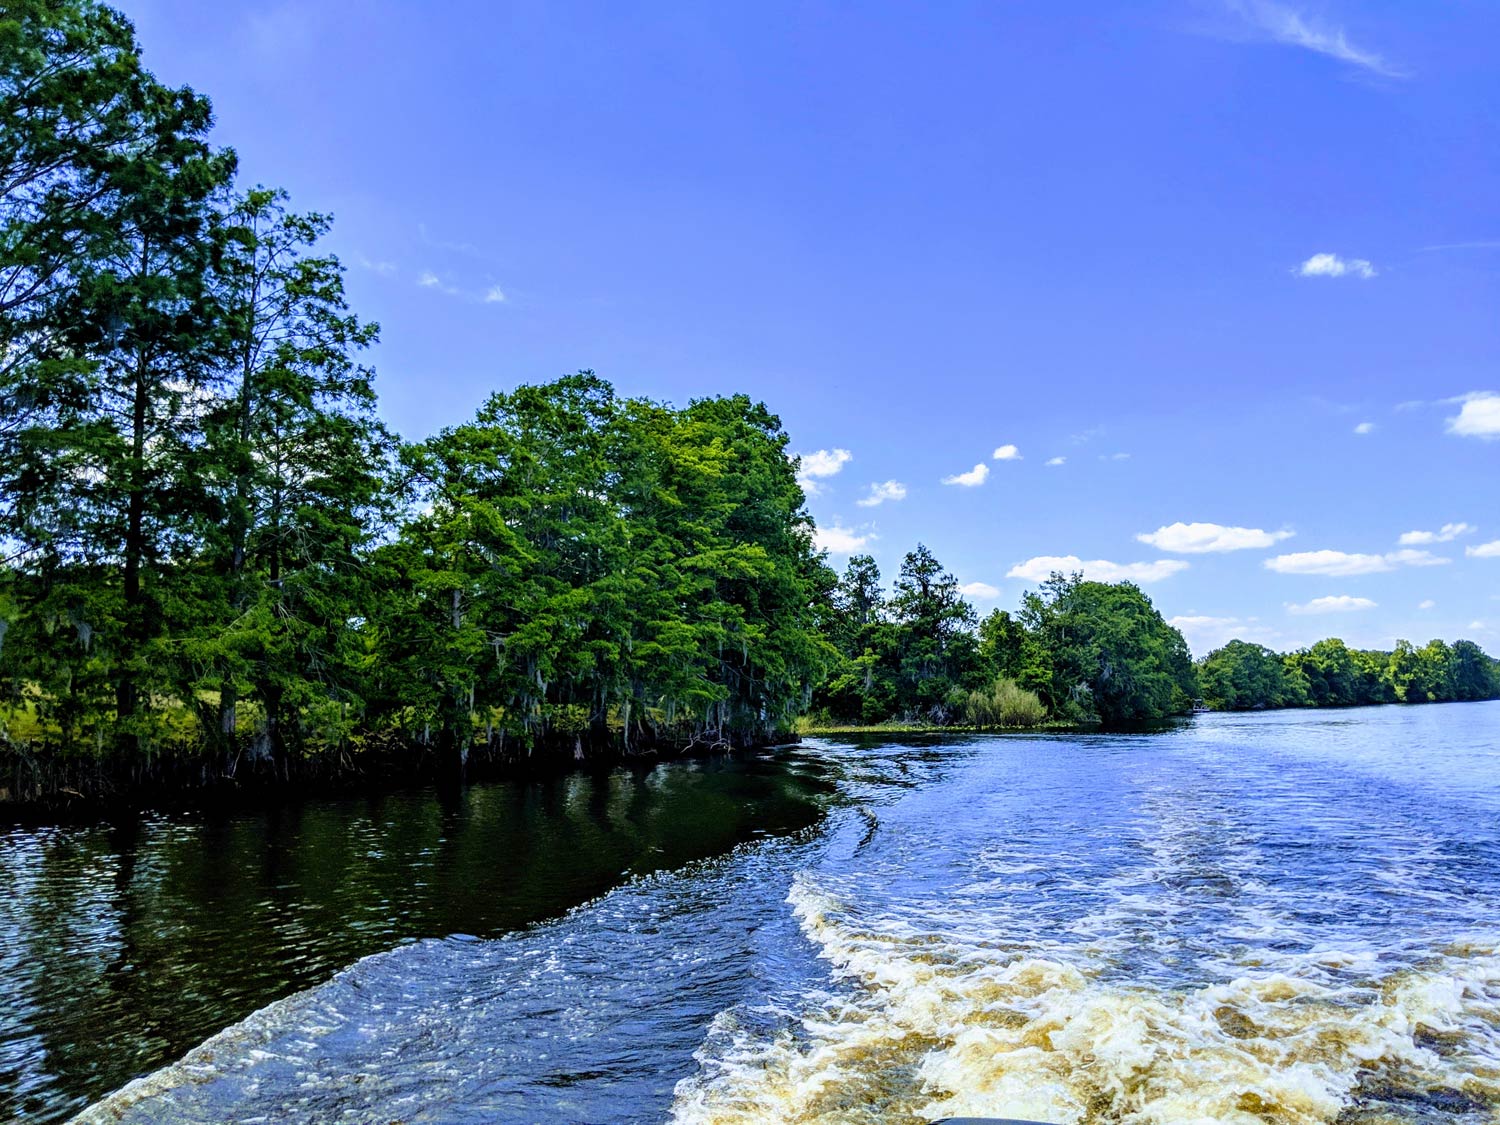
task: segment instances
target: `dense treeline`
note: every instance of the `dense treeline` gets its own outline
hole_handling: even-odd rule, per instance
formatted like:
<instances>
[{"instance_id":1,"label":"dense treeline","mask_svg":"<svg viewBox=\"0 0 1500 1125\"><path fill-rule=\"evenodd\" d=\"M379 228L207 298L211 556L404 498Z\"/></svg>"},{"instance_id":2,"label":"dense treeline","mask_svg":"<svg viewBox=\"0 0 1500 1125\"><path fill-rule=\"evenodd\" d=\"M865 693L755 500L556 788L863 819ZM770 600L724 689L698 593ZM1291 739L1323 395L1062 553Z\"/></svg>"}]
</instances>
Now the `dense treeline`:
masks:
<instances>
[{"instance_id":1,"label":"dense treeline","mask_svg":"<svg viewBox=\"0 0 1500 1125\"><path fill-rule=\"evenodd\" d=\"M1420 649L1403 640L1390 652L1352 650L1336 638L1285 655L1236 639L1194 664L1181 634L1165 622L1139 588L1129 583L1106 584L1058 574L1024 596L1018 613L997 609L981 620L930 551L921 545L905 557L891 594L884 593L877 564L871 556L854 556L833 591L828 636L839 654L835 666L814 695L814 726L873 725L892 722L932 726L1027 727L1047 722L1118 727L1154 723L1192 710L1196 703L1218 710L1486 700L1500 698L1500 664L1471 641L1432 641Z\"/></svg>"},{"instance_id":2,"label":"dense treeline","mask_svg":"<svg viewBox=\"0 0 1500 1125\"><path fill-rule=\"evenodd\" d=\"M329 217L295 212L283 191L240 185L235 154L211 142L212 108L198 93L163 86L142 66L130 22L93 0L12 0L0 13L0 801L59 792L342 774L379 766L410 772L463 769L472 761L543 763L767 743L809 711L817 722L998 726L1147 724L1190 709L1200 691L1214 708L1487 698L1500 694L1496 664L1468 641L1371 655L1329 641L1284 658L1236 641L1195 667L1183 640L1137 587L1056 574L1011 612L978 617L952 577L923 545L907 555L888 593L873 558L857 555L840 578L820 556L780 420L744 396L697 400L682 408L621 396L589 372L492 396L471 420L410 444L381 424L367 352L378 331L347 308L341 263L323 249Z\"/></svg>"},{"instance_id":3,"label":"dense treeline","mask_svg":"<svg viewBox=\"0 0 1500 1125\"><path fill-rule=\"evenodd\" d=\"M1293 652L1280 655L1263 646L1235 639L1206 656L1199 666L1200 689L1205 704L1214 710L1242 710L1313 706L1354 706L1393 703L1472 701L1500 698L1500 665L1472 641L1460 640L1450 644L1436 639L1419 649L1404 639L1390 652L1349 649L1341 639L1331 638Z\"/></svg>"},{"instance_id":4,"label":"dense treeline","mask_svg":"<svg viewBox=\"0 0 1500 1125\"><path fill-rule=\"evenodd\" d=\"M1131 583L1106 584L1058 574L1024 597L1018 614L998 609L980 621L951 576L923 545L905 557L891 595L885 596L874 558L855 555L834 591L830 636L839 654L838 665L814 698L816 720L833 724L876 724L893 720L934 725L1033 726L1045 721L1118 726L1156 722L1191 709L1196 693L1195 669L1181 633L1166 623L1141 590Z\"/></svg>"},{"instance_id":5,"label":"dense treeline","mask_svg":"<svg viewBox=\"0 0 1500 1125\"><path fill-rule=\"evenodd\" d=\"M815 626L831 579L812 546L812 530L778 419L744 397L695 401L683 409L622 398L589 373L492 397L472 421L407 446L378 422L372 372L360 359L378 331L348 311L339 261L320 249L330 219L292 211L284 192L238 185L236 155L212 144L210 103L192 90L163 87L141 66L132 26L120 13L88 0L19 0L0 11L0 700L0 795L149 782L343 769L371 749L408 762L608 753L773 739L805 707L831 653Z\"/></svg>"}]
</instances>

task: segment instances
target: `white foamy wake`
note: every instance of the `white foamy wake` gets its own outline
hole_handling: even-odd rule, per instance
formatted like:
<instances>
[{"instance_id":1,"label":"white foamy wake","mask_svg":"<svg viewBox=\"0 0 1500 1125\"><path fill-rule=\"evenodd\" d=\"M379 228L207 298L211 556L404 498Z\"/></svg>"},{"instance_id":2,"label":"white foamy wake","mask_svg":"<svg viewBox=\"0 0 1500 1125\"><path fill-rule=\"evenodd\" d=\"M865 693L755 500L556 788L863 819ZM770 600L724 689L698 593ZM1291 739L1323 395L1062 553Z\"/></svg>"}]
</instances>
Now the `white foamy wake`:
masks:
<instances>
[{"instance_id":1,"label":"white foamy wake","mask_svg":"<svg viewBox=\"0 0 1500 1125\"><path fill-rule=\"evenodd\" d=\"M1086 946L1007 944L887 918L869 920L801 877L789 897L803 930L832 964L842 993L804 997L805 1007L722 1014L699 1055L700 1072L679 1084L674 1111L680 1125L747 1122L922 1122L953 1115L1007 1116L1055 1122L1236 1123L1410 1120L1414 1117L1500 1121L1500 948L1494 940L1457 944L1391 965L1377 956L1330 951L1271 966L1256 958L1222 979L1175 987L1139 983L1111 972L1108 957Z\"/></svg>"}]
</instances>

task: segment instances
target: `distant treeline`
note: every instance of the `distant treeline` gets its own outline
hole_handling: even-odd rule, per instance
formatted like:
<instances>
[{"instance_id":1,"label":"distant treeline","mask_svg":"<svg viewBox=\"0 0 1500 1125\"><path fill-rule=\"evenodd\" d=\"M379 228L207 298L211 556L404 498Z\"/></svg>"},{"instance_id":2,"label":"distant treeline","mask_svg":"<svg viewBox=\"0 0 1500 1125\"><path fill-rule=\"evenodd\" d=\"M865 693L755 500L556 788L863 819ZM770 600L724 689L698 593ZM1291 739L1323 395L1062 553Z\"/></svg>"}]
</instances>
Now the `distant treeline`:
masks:
<instances>
[{"instance_id":1,"label":"distant treeline","mask_svg":"<svg viewBox=\"0 0 1500 1125\"><path fill-rule=\"evenodd\" d=\"M1432 641L1420 649L1403 640L1390 652L1351 650L1338 638L1283 655L1239 639L1193 663L1181 633L1165 622L1144 593L1131 583L1104 584L1058 573L1024 597L1018 614L996 609L981 620L931 553L921 545L906 557L889 598L883 592L878 567L871 556L854 556L834 590L829 636L840 656L832 674L814 695L814 726L875 725L894 722L932 726L1023 727L1051 723L1116 727L1154 723L1192 710L1196 702L1216 710L1484 700L1500 698L1500 664L1471 641Z\"/></svg>"},{"instance_id":2,"label":"distant treeline","mask_svg":"<svg viewBox=\"0 0 1500 1125\"><path fill-rule=\"evenodd\" d=\"M814 697L814 721L826 724L879 724L894 720L929 725L1034 726L1048 720L1067 724L1120 726L1156 722L1191 709L1198 688L1193 663L1182 634L1166 623L1141 590L1131 583L1105 584L1059 573L1025 596L1018 614L998 609L980 621L956 583L924 545L906 555L889 599L883 594L878 566L870 556L853 557L834 591L830 637L839 654L838 666Z\"/></svg>"},{"instance_id":3,"label":"distant treeline","mask_svg":"<svg viewBox=\"0 0 1500 1125\"><path fill-rule=\"evenodd\" d=\"M1431 641L1420 649L1404 639L1391 652L1349 649L1342 640L1332 638L1284 655L1257 644L1235 639L1207 656L1198 666L1200 690L1206 705L1216 710L1237 710L1486 700L1500 698L1500 665L1472 641Z\"/></svg>"},{"instance_id":4,"label":"distant treeline","mask_svg":"<svg viewBox=\"0 0 1500 1125\"><path fill-rule=\"evenodd\" d=\"M119 12L87 0L18 0L0 9L0 701L0 798L248 776L287 778L379 759L424 768L478 754L509 761L738 745L775 739L807 705L831 655L816 620L828 585L778 419L745 397L698 400L681 409L619 397L588 373L490 398L473 420L405 445L378 421L372 371L360 359L377 334L346 308L342 265L319 247L329 218L292 212L282 192L237 184L235 154L210 142L211 105L193 90L166 88L141 66L132 26Z\"/></svg>"}]
</instances>

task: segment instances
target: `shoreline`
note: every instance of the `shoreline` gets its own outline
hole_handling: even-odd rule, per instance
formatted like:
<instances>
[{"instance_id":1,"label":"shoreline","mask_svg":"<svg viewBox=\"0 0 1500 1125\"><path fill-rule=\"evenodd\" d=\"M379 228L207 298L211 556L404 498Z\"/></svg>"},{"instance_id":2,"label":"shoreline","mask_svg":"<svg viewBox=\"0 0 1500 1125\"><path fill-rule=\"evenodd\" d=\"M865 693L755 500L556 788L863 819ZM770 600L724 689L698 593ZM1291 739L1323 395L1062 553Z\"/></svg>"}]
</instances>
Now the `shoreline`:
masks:
<instances>
[{"instance_id":1,"label":"shoreline","mask_svg":"<svg viewBox=\"0 0 1500 1125\"><path fill-rule=\"evenodd\" d=\"M16 799L5 785L0 785L0 828L69 824L136 815L267 809L311 799L333 799L380 795L431 788L455 794L470 785L509 781L543 782L573 775L602 774L621 769L650 769L667 762L743 758L769 754L801 744L798 732L783 732L771 739L746 743L693 742L682 746L666 743L632 752L597 752L581 758L548 752L519 756L472 750L460 771L434 750L410 757L375 749L362 755L324 754L297 761L289 777L277 774L274 763L242 770L240 775L217 774L203 779L202 764L186 758L172 766L173 777L158 776L129 783L99 771L100 784L85 791L73 786L56 786L34 796ZM0 752L0 778L15 772ZM176 779L193 774L201 779L191 784Z\"/></svg>"}]
</instances>

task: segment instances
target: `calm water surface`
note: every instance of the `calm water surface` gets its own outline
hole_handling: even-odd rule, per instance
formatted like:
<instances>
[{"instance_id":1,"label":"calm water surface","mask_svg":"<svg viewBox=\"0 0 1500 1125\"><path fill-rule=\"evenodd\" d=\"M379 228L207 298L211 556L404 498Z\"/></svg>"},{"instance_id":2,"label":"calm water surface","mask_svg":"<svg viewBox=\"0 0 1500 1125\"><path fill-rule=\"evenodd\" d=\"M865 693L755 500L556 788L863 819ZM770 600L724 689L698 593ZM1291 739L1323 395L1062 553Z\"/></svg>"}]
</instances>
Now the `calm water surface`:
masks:
<instances>
[{"instance_id":1,"label":"calm water surface","mask_svg":"<svg viewBox=\"0 0 1500 1125\"><path fill-rule=\"evenodd\" d=\"M1060 1122L1500 1122L1500 703L1421 708L1207 717L1156 736L968 739L923 745L817 743L776 760L472 791L447 809L428 796L307 806L295 817L146 822L132 829L15 833L0 843L0 1111L56 1118L135 1074L144 1077L83 1113L87 1122L918 1122L957 1113L1021 1116Z\"/></svg>"}]
</instances>

